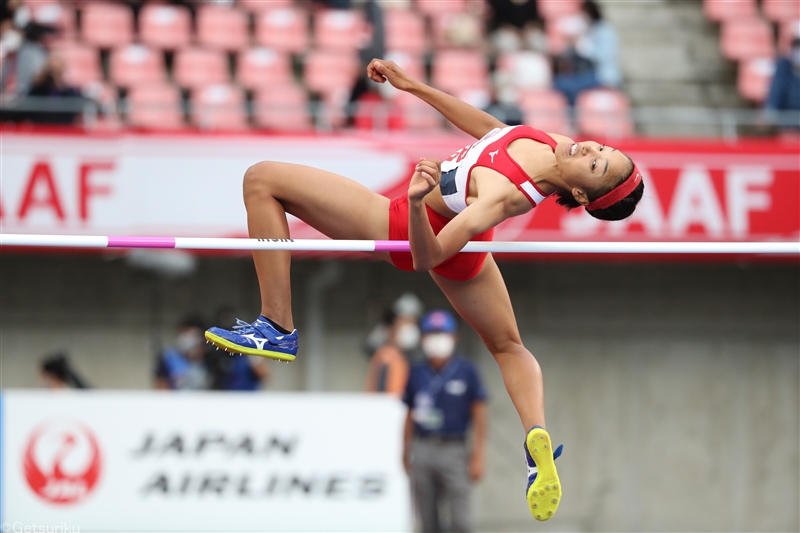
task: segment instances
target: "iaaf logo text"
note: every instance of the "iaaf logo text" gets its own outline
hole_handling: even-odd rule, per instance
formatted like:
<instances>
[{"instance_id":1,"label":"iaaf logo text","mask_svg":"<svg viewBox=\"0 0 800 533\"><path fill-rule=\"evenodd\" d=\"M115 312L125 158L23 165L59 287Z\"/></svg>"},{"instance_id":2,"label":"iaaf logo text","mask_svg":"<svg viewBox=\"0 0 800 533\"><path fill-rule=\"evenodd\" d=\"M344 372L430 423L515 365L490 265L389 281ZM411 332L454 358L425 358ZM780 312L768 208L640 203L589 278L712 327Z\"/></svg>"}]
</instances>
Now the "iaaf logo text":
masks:
<instances>
[{"instance_id":1,"label":"iaaf logo text","mask_svg":"<svg viewBox=\"0 0 800 533\"><path fill-rule=\"evenodd\" d=\"M75 504L86 498L96 486L102 467L101 453L95 436L87 426L77 421L60 419L47 421L37 426L30 435L24 452L23 467L27 482L35 493L46 501L57 504Z\"/></svg>"}]
</instances>

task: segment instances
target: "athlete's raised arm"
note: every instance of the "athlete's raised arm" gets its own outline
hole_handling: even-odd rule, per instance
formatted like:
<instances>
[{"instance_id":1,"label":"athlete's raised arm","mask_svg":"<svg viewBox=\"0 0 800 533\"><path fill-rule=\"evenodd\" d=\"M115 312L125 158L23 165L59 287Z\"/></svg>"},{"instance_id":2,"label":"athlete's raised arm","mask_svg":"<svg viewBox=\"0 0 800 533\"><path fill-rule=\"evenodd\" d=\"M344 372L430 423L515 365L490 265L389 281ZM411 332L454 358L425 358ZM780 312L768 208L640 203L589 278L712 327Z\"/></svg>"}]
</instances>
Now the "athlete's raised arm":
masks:
<instances>
[{"instance_id":1,"label":"athlete's raised arm","mask_svg":"<svg viewBox=\"0 0 800 533\"><path fill-rule=\"evenodd\" d=\"M407 75L395 62L378 59L373 59L367 68L368 76L374 81L380 83L388 82L397 89L407 92L421 99L436 109L449 121L458 128L477 139L481 138L489 132L496 128L503 128L507 126L489 114L474 107L444 92L429 86Z\"/></svg>"},{"instance_id":2,"label":"athlete's raised arm","mask_svg":"<svg viewBox=\"0 0 800 533\"><path fill-rule=\"evenodd\" d=\"M460 251L473 237L490 229L513 214L506 211L504 199L506 194L500 190L486 190L471 204L463 211L453 218L436 236L429 222L424 197L439 184L441 173L439 162L434 160L421 159L410 182L408 191L409 205L409 239L414 268L417 272L431 270Z\"/></svg>"}]
</instances>

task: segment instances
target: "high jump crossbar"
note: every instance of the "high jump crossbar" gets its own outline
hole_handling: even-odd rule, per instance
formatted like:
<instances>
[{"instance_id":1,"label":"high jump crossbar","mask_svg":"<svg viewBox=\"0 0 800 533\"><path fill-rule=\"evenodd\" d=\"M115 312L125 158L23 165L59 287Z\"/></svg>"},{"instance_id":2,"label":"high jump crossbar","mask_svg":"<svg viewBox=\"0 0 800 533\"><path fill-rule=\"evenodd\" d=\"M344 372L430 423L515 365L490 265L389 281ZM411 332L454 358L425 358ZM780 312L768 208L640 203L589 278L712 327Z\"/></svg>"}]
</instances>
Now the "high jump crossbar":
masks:
<instances>
[{"instance_id":1,"label":"high jump crossbar","mask_svg":"<svg viewBox=\"0 0 800 533\"><path fill-rule=\"evenodd\" d=\"M84 236L66 235L0 234L0 247L67 248L81 249L88 248L106 248L129 249L136 248L202 250L271 250L337 252L410 252L409 241L365 240L292 239L201 238L189 237ZM792 241L742 242L552 242L522 242L469 242L462 251L468 252L516 253L609 254L761 254L800 255L800 242Z\"/></svg>"}]
</instances>

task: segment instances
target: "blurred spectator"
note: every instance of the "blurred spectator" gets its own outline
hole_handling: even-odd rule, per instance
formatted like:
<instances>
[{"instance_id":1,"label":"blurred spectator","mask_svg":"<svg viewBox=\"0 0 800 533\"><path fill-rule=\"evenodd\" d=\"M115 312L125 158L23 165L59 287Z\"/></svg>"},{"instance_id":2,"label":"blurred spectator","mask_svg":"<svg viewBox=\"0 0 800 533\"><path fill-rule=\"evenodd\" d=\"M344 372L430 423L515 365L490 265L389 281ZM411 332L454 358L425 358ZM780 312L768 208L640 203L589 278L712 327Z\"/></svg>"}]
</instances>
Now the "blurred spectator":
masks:
<instances>
[{"instance_id":1,"label":"blurred spectator","mask_svg":"<svg viewBox=\"0 0 800 533\"><path fill-rule=\"evenodd\" d=\"M396 315L413 317L416 322L422 314L424 306L418 296L411 292L406 292L400 296L384 314L381 321L373 327L365 340L364 348L368 355L373 355L375 351L386 343Z\"/></svg>"},{"instance_id":2,"label":"blurred spectator","mask_svg":"<svg viewBox=\"0 0 800 533\"><path fill-rule=\"evenodd\" d=\"M65 63L59 55L50 55L46 67L40 72L27 95L34 97L55 99L64 98L82 98L81 91L77 88L70 86L65 82L64 75ZM54 110L42 112L31 113L30 117L33 122L66 125L74 123L79 114L77 110L62 111Z\"/></svg>"},{"instance_id":3,"label":"blurred spectator","mask_svg":"<svg viewBox=\"0 0 800 533\"><path fill-rule=\"evenodd\" d=\"M354 123L357 103L368 93L372 93L372 98L380 100L378 89L375 83L371 83L366 74L366 69L371 60L375 58L381 58L386 55L384 18L381 6L374 0L366 0L363 5L364 16L367 23L368 38L359 50L360 68L358 76L350 93L347 110L347 125L351 127Z\"/></svg>"},{"instance_id":4,"label":"blurred spectator","mask_svg":"<svg viewBox=\"0 0 800 533\"><path fill-rule=\"evenodd\" d=\"M480 480L483 474L486 431L486 403L487 395L476 368L467 360L453 355L457 340L457 322L451 313L441 309L432 311L424 316L420 324L422 335L421 347L428 361L416 365L412 368L403 399L408 408L404 434L403 462L410 477L421 528L424 533L444 531L440 513L441 503L445 503L449 514L449 531L462 532L471 530L471 508L470 501L471 483ZM467 443L467 432L471 422L474 427L471 452Z\"/></svg>"},{"instance_id":5,"label":"blurred spectator","mask_svg":"<svg viewBox=\"0 0 800 533\"><path fill-rule=\"evenodd\" d=\"M43 43L45 36L56 31L54 28L31 22L29 13L19 0L4 0L0 12L1 17L0 24L0 54L2 54L2 68L0 72L0 89L5 100L18 95L27 95L34 81L46 64L47 58L47 51Z\"/></svg>"},{"instance_id":6,"label":"blurred spectator","mask_svg":"<svg viewBox=\"0 0 800 533\"><path fill-rule=\"evenodd\" d=\"M490 35L490 40L497 53L516 51L527 48L535 51L546 52L546 40L543 30L543 24L538 11L536 0L487 0L492 13L488 20L487 29Z\"/></svg>"},{"instance_id":7,"label":"blurred spectator","mask_svg":"<svg viewBox=\"0 0 800 533\"><path fill-rule=\"evenodd\" d=\"M800 111L800 28L798 28L793 38L790 51L788 57L778 57L776 64L775 73L771 83L765 106L767 113L775 111Z\"/></svg>"},{"instance_id":8,"label":"blurred spectator","mask_svg":"<svg viewBox=\"0 0 800 533\"><path fill-rule=\"evenodd\" d=\"M187 390L205 390L211 387L211 376L204 358L206 351L204 339L205 324L197 317L186 317L179 325L175 346L167 348L160 353L158 357L155 375L155 385L156 389Z\"/></svg>"},{"instance_id":9,"label":"blurred spectator","mask_svg":"<svg viewBox=\"0 0 800 533\"><path fill-rule=\"evenodd\" d=\"M574 106L578 96L582 91L599 87L618 88L622 81L618 56L618 36L616 30L604 20L598 4L591 0L587 0L582 5L582 12L588 23L586 32L576 31L570 32L568 48L556 60L556 72L553 84L555 89L563 93L568 99L570 106Z\"/></svg>"},{"instance_id":10,"label":"blurred spectator","mask_svg":"<svg viewBox=\"0 0 800 533\"><path fill-rule=\"evenodd\" d=\"M492 96L490 104L482 109L497 119L504 124L510 126L523 125L523 112L517 104L518 98L516 90L512 86L497 87Z\"/></svg>"},{"instance_id":11,"label":"blurred spectator","mask_svg":"<svg viewBox=\"0 0 800 533\"><path fill-rule=\"evenodd\" d=\"M216 390L239 391L255 391L261 389L268 382L270 375L270 370L267 360L261 357L230 354L219 350L209 345L206 361L212 377L211 388ZM235 312L231 306L225 306L218 311L213 322L226 329L232 329L236 324Z\"/></svg>"},{"instance_id":12,"label":"blurred spectator","mask_svg":"<svg viewBox=\"0 0 800 533\"><path fill-rule=\"evenodd\" d=\"M68 388L85 389L89 388L85 380L80 377L71 366L67 354L63 352L57 352L42 359L40 367L40 377L45 387L51 389L59 389Z\"/></svg>"}]
</instances>

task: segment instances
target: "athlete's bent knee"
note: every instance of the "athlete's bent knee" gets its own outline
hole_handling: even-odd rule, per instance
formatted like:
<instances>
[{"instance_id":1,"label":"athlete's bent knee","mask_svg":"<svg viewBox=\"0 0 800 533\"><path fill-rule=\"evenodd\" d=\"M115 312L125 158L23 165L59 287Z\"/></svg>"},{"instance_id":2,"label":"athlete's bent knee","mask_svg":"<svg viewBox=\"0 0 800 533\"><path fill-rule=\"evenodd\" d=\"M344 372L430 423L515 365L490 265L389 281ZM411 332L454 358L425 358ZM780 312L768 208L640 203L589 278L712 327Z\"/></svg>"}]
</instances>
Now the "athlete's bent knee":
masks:
<instances>
[{"instance_id":1,"label":"athlete's bent knee","mask_svg":"<svg viewBox=\"0 0 800 533\"><path fill-rule=\"evenodd\" d=\"M266 194L271 194L271 188L272 178L275 173L274 171L275 163L270 161L263 161L250 166L244 174L243 183L243 191L245 200L250 197L255 197L262 196Z\"/></svg>"}]
</instances>

